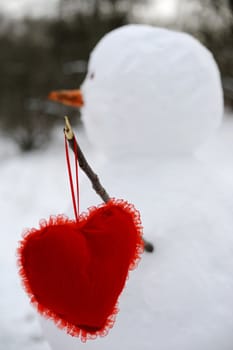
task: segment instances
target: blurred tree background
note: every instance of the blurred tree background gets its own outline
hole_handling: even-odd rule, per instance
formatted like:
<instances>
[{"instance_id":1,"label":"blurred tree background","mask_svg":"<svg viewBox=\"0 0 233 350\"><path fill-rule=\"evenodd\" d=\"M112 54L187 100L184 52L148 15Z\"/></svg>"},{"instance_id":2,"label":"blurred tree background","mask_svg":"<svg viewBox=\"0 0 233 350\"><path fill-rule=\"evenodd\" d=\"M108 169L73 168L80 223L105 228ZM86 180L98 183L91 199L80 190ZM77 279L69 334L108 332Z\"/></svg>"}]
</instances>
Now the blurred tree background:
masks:
<instances>
[{"instance_id":1,"label":"blurred tree background","mask_svg":"<svg viewBox=\"0 0 233 350\"><path fill-rule=\"evenodd\" d=\"M140 0L59 0L56 13L51 17L10 19L1 13L0 18L0 46L1 50L0 61L0 124L2 133L6 133L17 142L22 151L27 151L39 147L48 140L50 131L55 124L63 121L62 116L67 113L78 120L78 110L58 105L47 100L47 94L52 90L62 88L78 88L85 76L88 58L92 49L102 36L110 30L129 23L148 23L154 25L163 26L188 32L195 36L211 50L220 68L224 90L226 104L233 107L233 0L173 0L176 5L176 14L161 15L164 4L170 0L153 0L153 6L147 11L152 1Z\"/></svg>"}]
</instances>

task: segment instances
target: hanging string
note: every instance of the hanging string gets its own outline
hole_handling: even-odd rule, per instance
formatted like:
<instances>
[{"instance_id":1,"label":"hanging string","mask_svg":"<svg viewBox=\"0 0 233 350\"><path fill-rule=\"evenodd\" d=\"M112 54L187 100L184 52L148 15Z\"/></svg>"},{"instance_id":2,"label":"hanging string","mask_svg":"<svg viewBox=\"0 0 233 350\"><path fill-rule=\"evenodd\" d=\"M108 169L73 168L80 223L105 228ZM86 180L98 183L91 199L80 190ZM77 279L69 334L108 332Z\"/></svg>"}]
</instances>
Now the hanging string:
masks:
<instances>
[{"instance_id":1,"label":"hanging string","mask_svg":"<svg viewBox=\"0 0 233 350\"><path fill-rule=\"evenodd\" d=\"M76 199L75 197L75 193L74 188L73 179L70 161L68 141L65 135L65 149L67 165L68 172L70 185L72 199L74 212L75 217L76 221L78 221L79 213L79 207L80 203L79 196L79 186L78 167L78 159L77 144L74 138L74 150L75 166L75 170L76 190Z\"/></svg>"}]
</instances>

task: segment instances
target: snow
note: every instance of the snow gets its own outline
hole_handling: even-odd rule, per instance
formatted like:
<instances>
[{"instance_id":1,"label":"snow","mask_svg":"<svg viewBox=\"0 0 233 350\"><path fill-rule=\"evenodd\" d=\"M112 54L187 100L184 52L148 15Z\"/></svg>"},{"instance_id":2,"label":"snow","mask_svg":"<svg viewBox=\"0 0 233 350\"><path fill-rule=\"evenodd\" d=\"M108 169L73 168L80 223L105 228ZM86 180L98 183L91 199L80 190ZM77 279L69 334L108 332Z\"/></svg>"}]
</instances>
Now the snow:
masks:
<instances>
[{"instance_id":1,"label":"snow","mask_svg":"<svg viewBox=\"0 0 233 350\"><path fill-rule=\"evenodd\" d=\"M211 53L195 39L188 34L176 32L170 30L143 25L127 25L113 31L104 36L93 50L90 57L87 76L81 88L83 92L85 103L82 113L89 138L95 147L110 154L129 152L164 155L191 153L199 147L216 128L221 120L223 104L219 72Z\"/></svg>"},{"instance_id":2,"label":"snow","mask_svg":"<svg viewBox=\"0 0 233 350\"><path fill-rule=\"evenodd\" d=\"M232 303L232 243L227 234L232 228L231 216L233 204L233 181L232 148L233 116L228 115L220 129L198 153L198 159L203 163L193 162L185 179L177 164L161 165L150 162L150 167L156 175L153 203L154 209L152 214L147 215L145 234L155 243L156 250L153 255L144 254L138 269L133 272L121 297L120 310L115 326L107 337L83 345L79 340L67 336L54 328L51 322L43 323L44 333L51 342L56 344L52 349L114 349L120 347L126 349L169 349L173 340L172 349L180 341L180 349L231 349L232 341L232 319L231 315ZM2 230L0 250L1 291L0 308L0 349L9 350L45 350L49 349L42 335L35 312L30 306L27 298L20 284L17 273L15 251L23 228L37 226L39 219L54 214L62 212L69 213L73 217L65 164L62 130L55 130L52 145L47 149L22 156L7 139L1 138L1 168L0 199ZM124 170L117 182L115 175L112 179L107 166L103 170L103 159L96 160L84 135L77 131L78 137L94 168L102 168L101 179L110 193L119 195L128 199L128 189L133 181L124 184L122 174L126 175ZM81 200L82 208L98 203L99 199L93 194L86 179L82 177L82 191ZM141 185L137 193L139 207L145 206L143 191L152 193L151 186L144 179L145 170L140 166ZM184 212L175 207L181 203L182 198L185 205ZM179 268L179 275L175 278L175 266L174 255ZM210 171L203 180L203 168ZM189 204L194 212L187 217ZM174 174L176 174L176 189L173 189ZM193 283L187 291L187 281ZM191 341L188 346L182 345L187 340ZM216 187L211 189L210 178ZM128 168L134 170L133 163ZM192 226L188 220L192 218ZM180 332L172 332L180 328ZM196 323L196 328L190 327ZM52 334L56 334L52 341ZM199 242L202 234L203 240ZM195 217L201 212L201 216Z\"/></svg>"},{"instance_id":3,"label":"snow","mask_svg":"<svg viewBox=\"0 0 233 350\"><path fill-rule=\"evenodd\" d=\"M165 43L161 41L161 48L153 58L161 67L156 80L151 65L151 47L146 45L150 59L144 66L148 77L161 86L161 91L157 89L152 102L147 99L146 91L151 97L151 84L147 87L143 79L139 85L132 74L131 65L128 65L132 91L121 73L118 62L123 70L127 62L124 58L115 60L114 49L109 54L109 65L96 54L106 47L103 40L90 57L89 75L94 69L95 79L86 80L83 86L85 105L83 117L88 133L95 145L100 142L100 155L88 142L84 130L77 132L79 142L110 195L133 202L141 212L145 237L155 244L154 254L144 254L137 270L131 273L126 288L120 297L120 311L114 327L106 337L84 344L77 338L73 338L55 327L51 321L39 319L43 332L42 336L36 317L20 284L17 274L15 251L23 228L36 226L40 218L46 218L51 214L66 213L73 217L66 170L62 130L55 130L50 148L22 156L14 149L9 140L1 139L0 156L2 167L0 189L0 198L3 228L0 262L2 280L0 306L0 342L4 350L45 350L49 348L43 338L47 338L52 350L102 349L153 350L188 350L231 350L233 339L232 333L233 283L232 273L233 259L233 195L232 135L233 127L233 117L226 116L217 134L213 133L221 119L222 96L217 69L211 55L199 44L188 36L174 33L174 44L171 33L158 30L161 35L173 49L173 56L164 55L163 50L167 50ZM85 177L81 175L81 210L100 202ZM170 74L176 76L175 68L171 62L175 59L177 71L183 64L184 80L176 80L177 90ZM143 27L143 40L149 36L153 43L154 32L147 27ZM163 111L158 94L165 98L164 109L170 100L172 105ZM129 42L135 54L140 52L133 37ZM172 123L174 133L167 129L162 116ZM139 56L133 65L141 80L143 76L138 68ZM187 62L178 53L178 48L190 58ZM111 80L108 74L115 69L117 64L115 80ZM165 69L157 57L161 51L162 63L170 62ZM135 106L131 100L133 91L140 100L135 99ZM123 98L114 102L116 98L115 90ZM168 90L172 88L168 97L164 94L166 86ZM183 99L173 99L183 92ZM113 102L112 109L107 105L106 101ZM172 144L174 149L168 148L166 144ZM199 76L198 67L203 69ZM187 115L183 112L192 108ZM106 76L102 66L106 67ZM162 76L166 81L159 81ZM177 131L182 128L182 135ZM143 136L148 131L148 137Z\"/></svg>"}]
</instances>

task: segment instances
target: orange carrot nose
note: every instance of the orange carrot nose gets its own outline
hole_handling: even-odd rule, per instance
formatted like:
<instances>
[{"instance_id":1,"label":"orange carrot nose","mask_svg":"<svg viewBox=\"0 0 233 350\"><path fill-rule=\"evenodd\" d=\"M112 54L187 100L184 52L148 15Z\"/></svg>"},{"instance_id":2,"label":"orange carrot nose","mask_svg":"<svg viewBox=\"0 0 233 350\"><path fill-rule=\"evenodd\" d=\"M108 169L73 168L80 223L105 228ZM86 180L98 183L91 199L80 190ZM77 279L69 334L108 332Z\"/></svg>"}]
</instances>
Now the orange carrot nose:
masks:
<instances>
[{"instance_id":1,"label":"orange carrot nose","mask_svg":"<svg viewBox=\"0 0 233 350\"><path fill-rule=\"evenodd\" d=\"M59 102L63 104L75 107L82 107L84 104L83 98L81 90L62 90L58 91L52 91L48 96L49 99L53 101Z\"/></svg>"}]
</instances>

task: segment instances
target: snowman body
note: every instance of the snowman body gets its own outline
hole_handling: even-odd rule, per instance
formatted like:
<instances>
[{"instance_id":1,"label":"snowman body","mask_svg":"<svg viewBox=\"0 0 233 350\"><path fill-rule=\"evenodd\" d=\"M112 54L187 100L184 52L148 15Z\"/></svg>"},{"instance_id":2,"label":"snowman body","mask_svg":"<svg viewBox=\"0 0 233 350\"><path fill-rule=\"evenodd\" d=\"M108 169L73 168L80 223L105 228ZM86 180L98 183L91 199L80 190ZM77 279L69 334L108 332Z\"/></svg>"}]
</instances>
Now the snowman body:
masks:
<instances>
[{"instance_id":1,"label":"snowman body","mask_svg":"<svg viewBox=\"0 0 233 350\"><path fill-rule=\"evenodd\" d=\"M232 312L233 268L233 205L232 194L219 180L217 173L194 157L195 151L216 128L221 121L222 109L222 93L218 70L210 53L194 39L185 34L144 26L126 26L112 32L102 39L91 55L88 74L82 87L84 98L83 118L89 138L93 146L106 157L97 168L97 173L112 197L128 199L140 210L145 235L155 246L155 254L148 255L144 254L136 272L130 276L126 289L120 297L120 311L114 327L106 337L83 344L55 327L51 321L42 319L41 323L46 337L53 350L95 349L160 350L178 349L183 350L231 350L233 339L232 333L233 323ZM83 191L82 198L83 206L91 206L94 194L85 196Z\"/></svg>"},{"instance_id":2,"label":"snowman body","mask_svg":"<svg viewBox=\"0 0 233 350\"><path fill-rule=\"evenodd\" d=\"M231 349L233 321L231 315L233 305L232 294L233 282L232 273L233 259L232 212L233 208L232 197L223 186L219 184L218 178L209 174L211 169L194 159L178 158L174 160L165 160L152 167L151 160L139 159L130 164L128 160L121 160L121 167L106 161L104 168L99 172L107 187L112 189L114 195L120 199L127 192L127 199L135 204L141 213L146 238L154 243L155 251L152 255L144 254L136 272L131 274L124 291L120 298L120 311L114 327L106 337L82 344L79 339L73 338L57 328L51 321L42 320L42 327L45 335L53 350L96 349L127 349L168 350L172 348L182 350ZM120 184L124 173L125 185ZM135 171L134 182L130 178ZM151 168L150 173L144 170ZM136 182L140 186L135 188ZM113 183L113 178L118 179Z\"/></svg>"}]
</instances>

